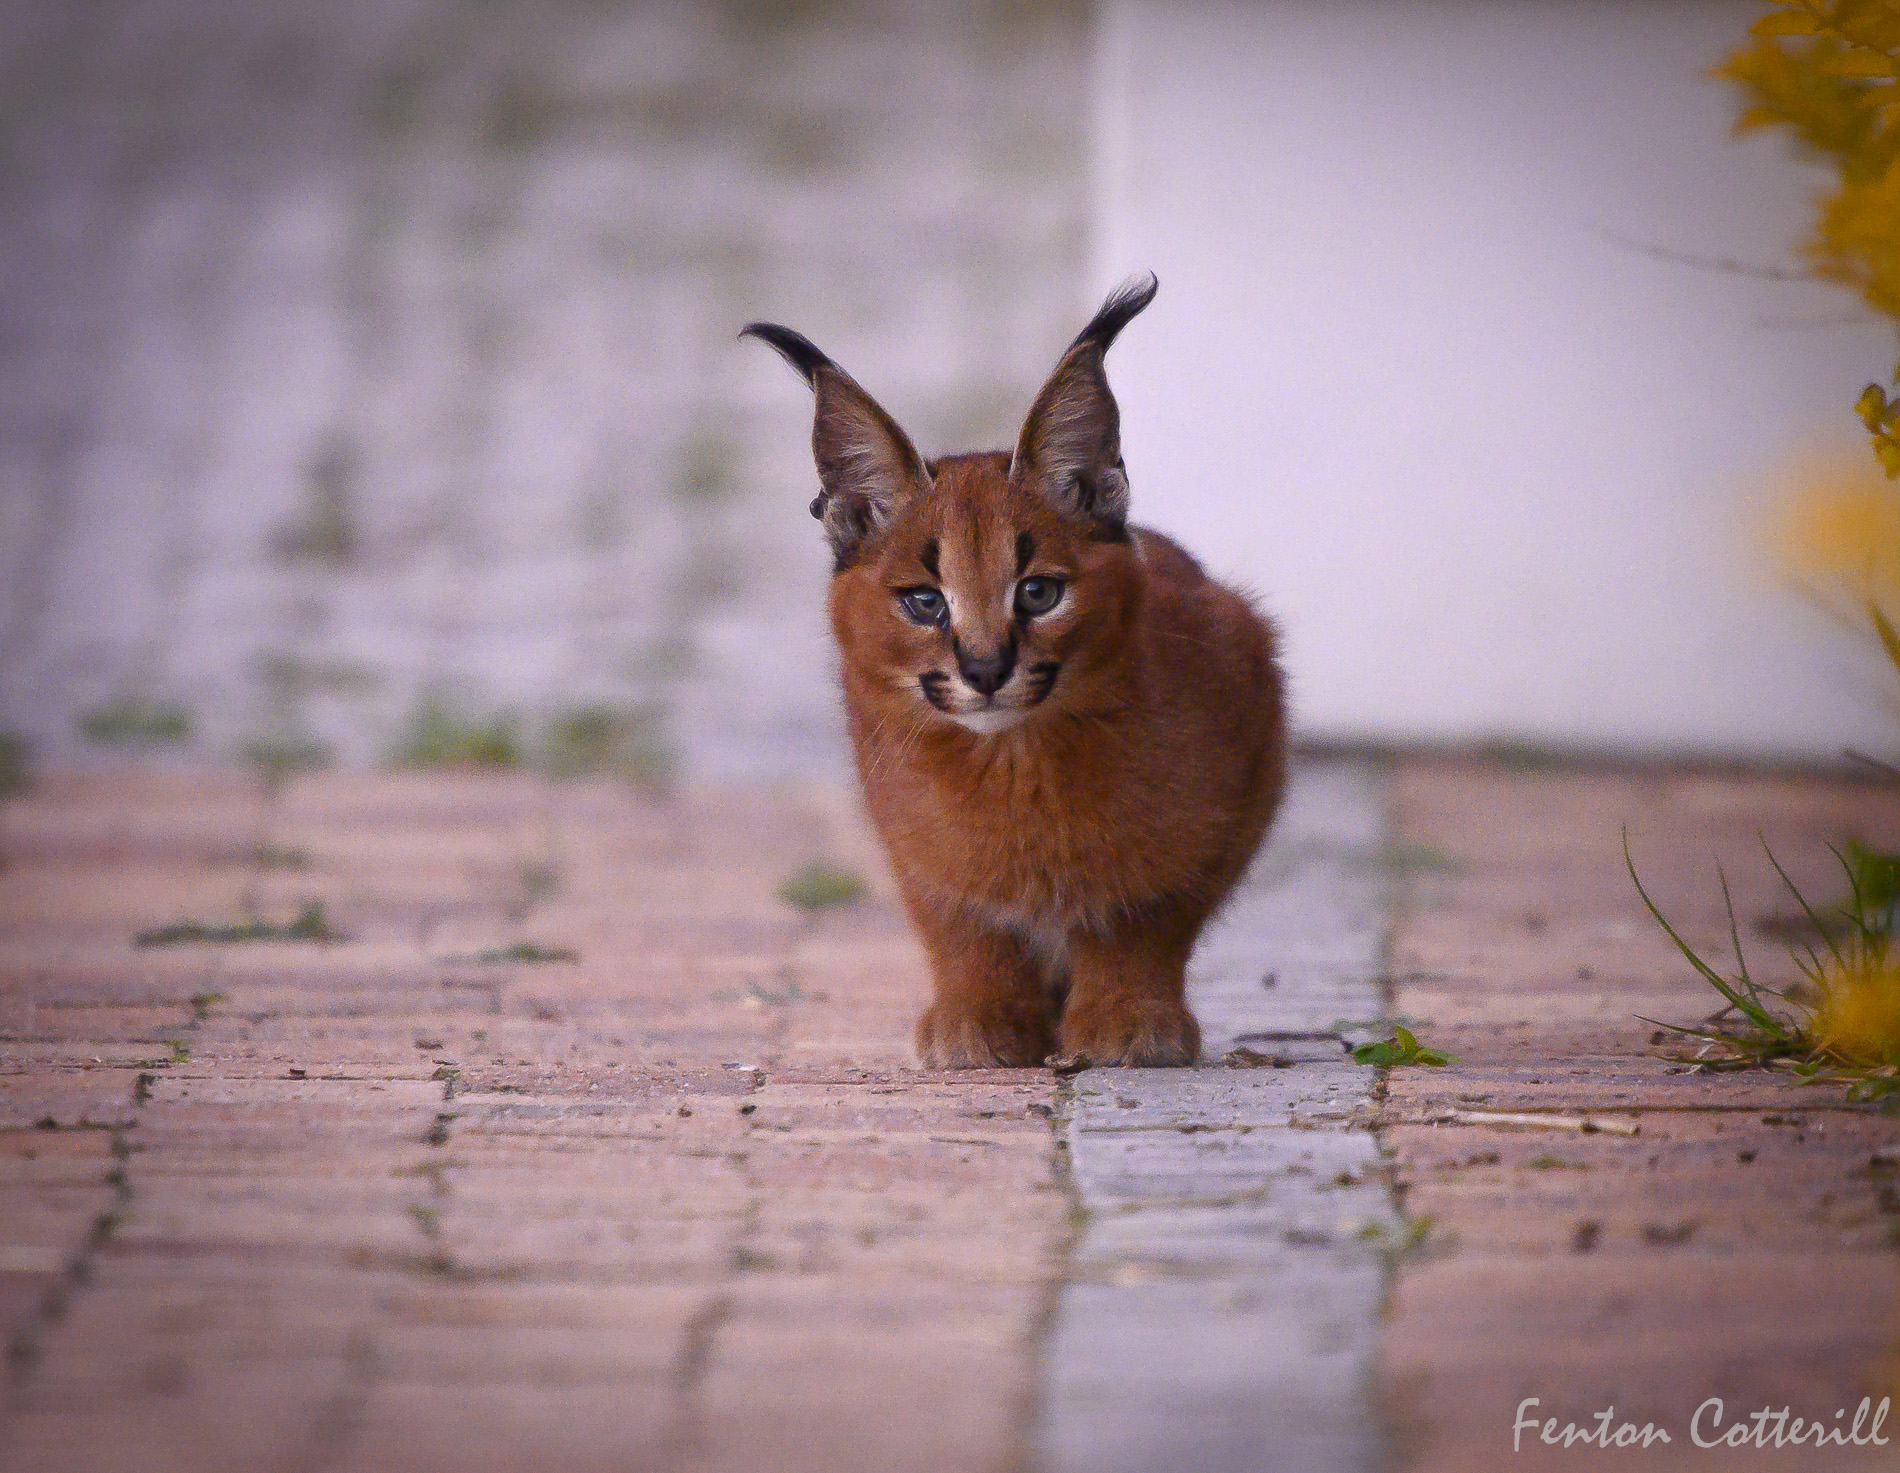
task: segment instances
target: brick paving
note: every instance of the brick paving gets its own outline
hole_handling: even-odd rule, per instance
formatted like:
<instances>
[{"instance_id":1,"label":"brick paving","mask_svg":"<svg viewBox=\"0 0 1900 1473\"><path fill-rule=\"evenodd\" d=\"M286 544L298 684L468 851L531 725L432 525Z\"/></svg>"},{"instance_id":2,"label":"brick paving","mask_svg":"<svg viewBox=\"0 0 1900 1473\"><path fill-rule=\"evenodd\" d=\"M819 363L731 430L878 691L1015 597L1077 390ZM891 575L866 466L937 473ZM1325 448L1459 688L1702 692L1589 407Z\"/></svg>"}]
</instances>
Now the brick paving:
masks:
<instances>
[{"instance_id":1,"label":"brick paving","mask_svg":"<svg viewBox=\"0 0 1900 1473\"><path fill-rule=\"evenodd\" d=\"M908 1031L926 980L864 829L841 794L737 791L658 803L615 790L463 776L304 780L274 804L235 780L101 774L52 778L4 815L10 868L0 882L6 1069L0 1104L6 1184L0 1222L13 1371L1 1440L8 1469L875 1468L997 1468L1013 1457L1029 1407L1029 1353L1070 1202L1054 1178L1051 1076L1040 1072L932 1079L909 1069ZM133 949L134 932L182 917L226 921L248 906L280 919L317 897L351 941ZM807 919L773 894L787 873L816 858L861 870L873 890L866 902ZM578 963L484 963L473 958L522 941L577 951ZM309 856L306 869L258 868L257 846Z\"/></svg>"},{"instance_id":2,"label":"brick paving","mask_svg":"<svg viewBox=\"0 0 1900 1473\"><path fill-rule=\"evenodd\" d=\"M1041 1366L1046 1390L1035 1444L1044 1473L1136 1473L1176 1467L1214 1473L1372 1468L1378 1463L1379 1431L1364 1395L1374 1363L1382 1271L1376 1244L1396 1229L1370 1123L1376 1072L1348 1061L1329 1032L1333 1019L1377 1014L1386 910L1378 864L1386 830L1378 784L1369 773L1341 765L1296 769L1270 847L1198 948L1189 974L1208 1060L1247 1059L1248 1068L1088 1071L1073 1081L1063 1136L1081 1219Z\"/></svg>"},{"instance_id":3,"label":"brick paving","mask_svg":"<svg viewBox=\"0 0 1900 1473\"><path fill-rule=\"evenodd\" d=\"M1431 1219L1431 1237L1397 1277L1386 1337L1386 1385L1402 1467L1424 1470L1602 1464L1614 1454L1510 1445L1519 1400L1536 1395L1540 1414L1589 1427L1599 1411L1670 1430L1673 1442L1628 1455L1632 1467L1774 1466L1773 1453L1697 1450L1688 1425L1705 1397L1722 1396L1730 1420L1766 1405L1827 1418L1862 1395L1900 1394L1900 1214L1892 1168L1871 1165L1875 1151L1900 1139L1900 1120L1842 1106L1839 1090L1794 1087L1777 1074L1692 1072L1633 1015L1695 1023L1717 1005L1642 909L1622 865L1622 825L1647 886L1686 938L1712 956L1728 942L1715 863L1726 867L1750 958L1781 984L1791 972L1753 922L1793 908L1761 852L1764 839L1814 901L1833 900L1842 882L1824 847L1851 832L1891 845L1900 842L1900 802L1893 791L1846 784L1672 773L1506 773L1452 763L1411 765L1394 779L1395 836L1412 865L1393 945L1396 1009L1458 1060L1453 1067L1389 1072L1384 1127L1406 1213ZM1439 1123L1451 1110L1591 1114L1637 1128L1637 1135ZM1893 1448L1859 1454L1785 1448L1786 1467L1893 1466Z\"/></svg>"},{"instance_id":4,"label":"brick paving","mask_svg":"<svg viewBox=\"0 0 1900 1473\"><path fill-rule=\"evenodd\" d=\"M1174 1205L1091 1201L1068 1169L1094 1118L1178 1109L1180 1140L1205 1145L1217 1100L1246 1080L1325 1095L1325 1041L1285 1042L1290 1068L1177 1076L922 1073L907 1041L926 975L850 795L823 788L727 788L658 801L614 787L464 775L306 777L275 798L236 776L54 772L0 818L0 1302L8 1348L0 1465L34 1469L1022 1469L1063 1465L1064 1398L1085 1361L1145 1372L1128 1339L1078 1345L1088 1297L1120 1286L1187 1305L1240 1250L1213 1237L1162 1262ZM1710 1004L1634 903L1617 844L1623 820L1652 889L1697 941L1719 939L1711 852L1729 860L1743 922L1778 908L1754 830L1824 895L1819 843L1849 830L1900 842L1894 796L1853 785L1656 773L1537 773L1414 762L1386 780L1390 836L1291 830L1256 885L1315 866L1390 882L1390 1004L1459 1058L1448 1070L1352 1071L1341 1131L1375 1129L1393 1196L1356 1183L1327 1212L1431 1220L1410 1251L1376 1222L1362 1254L1261 1252L1286 1303L1372 1327L1377 1355L1361 1408L1401 1469L1539 1465L1508 1442L1520 1398L1583 1421L1608 1404L1675 1434L1635 1466L1730 1466L1686 1446L1686 1420L1704 1395L1823 1412L1891 1383L1900 1330L1893 1171L1869 1162L1900 1124L1765 1076L1680 1072L1631 1015L1692 1019ZM349 941L134 948L133 933L175 920L290 919L312 898ZM1353 929L1293 888L1260 912L1246 945L1308 956L1315 979L1351 974L1323 943ZM812 859L861 871L868 897L809 917L776 897L780 882ZM1527 1130L1447 1118L1486 1111L1594 1113L1638 1134ZM1233 1361L1300 1368L1295 1332L1239 1314ZM1268 1031L1323 1033L1324 989L1262 1005ZM1211 948L1195 996L1217 1012L1243 958ZM1384 1309L1354 1300L1365 1252L1385 1259ZM577 961L483 960L521 942L577 952ZM1379 1449L1346 1436L1319 1466L1370 1466ZM1287 1446L1263 1443L1257 1467L1292 1466ZM1577 1450L1544 1460L1613 1465L1615 1455ZM1162 1396L1155 1423L1203 1413ZM1857 1466L1807 1449L1789 1467Z\"/></svg>"}]
</instances>

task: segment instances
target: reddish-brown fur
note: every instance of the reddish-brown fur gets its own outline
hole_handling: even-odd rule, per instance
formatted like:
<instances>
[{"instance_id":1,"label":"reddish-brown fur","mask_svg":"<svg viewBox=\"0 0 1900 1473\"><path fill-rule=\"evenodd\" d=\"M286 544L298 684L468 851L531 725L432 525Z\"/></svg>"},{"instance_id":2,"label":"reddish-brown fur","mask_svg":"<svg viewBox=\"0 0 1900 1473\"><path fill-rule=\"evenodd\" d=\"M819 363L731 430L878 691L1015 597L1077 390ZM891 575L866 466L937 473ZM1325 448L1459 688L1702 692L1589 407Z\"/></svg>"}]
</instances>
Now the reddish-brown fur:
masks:
<instances>
[{"instance_id":1,"label":"reddish-brown fur","mask_svg":"<svg viewBox=\"0 0 1900 1473\"><path fill-rule=\"evenodd\" d=\"M945 1068L1038 1064L1055 1049L1101 1064L1189 1064L1198 1056L1199 1031L1184 999L1185 967L1198 934L1250 862L1282 795L1285 745L1282 688L1271 625L1167 537L1117 520L1125 502L1115 412L1099 362L1118 322L1096 344L1079 338L1040 397L1015 453L956 455L924 466L895 425L825 359L818 373L820 503L840 556L829 599L857 768L909 913L930 954L936 997L916 1028L923 1062ZM822 476L828 460L861 472L891 436L889 495L840 509L836 499L859 494L850 476ZM901 593L941 589L946 624L921 623L905 612ZM1039 597L1060 580L1059 602L1044 614L1024 615L1024 580ZM992 684L1014 640L1015 660L999 687Z\"/></svg>"}]
</instances>

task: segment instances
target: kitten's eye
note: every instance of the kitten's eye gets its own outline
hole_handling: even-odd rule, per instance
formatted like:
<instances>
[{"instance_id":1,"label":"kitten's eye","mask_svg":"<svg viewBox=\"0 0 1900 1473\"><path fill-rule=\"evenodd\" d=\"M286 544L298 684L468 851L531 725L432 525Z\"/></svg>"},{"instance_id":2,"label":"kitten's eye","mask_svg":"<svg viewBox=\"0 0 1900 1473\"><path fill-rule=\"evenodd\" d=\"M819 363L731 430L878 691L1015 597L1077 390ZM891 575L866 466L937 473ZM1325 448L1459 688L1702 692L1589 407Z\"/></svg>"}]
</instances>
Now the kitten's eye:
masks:
<instances>
[{"instance_id":1,"label":"kitten's eye","mask_svg":"<svg viewBox=\"0 0 1900 1473\"><path fill-rule=\"evenodd\" d=\"M1015 604L1018 613L1028 618L1051 611L1061 599L1065 586L1062 580L1045 577L1032 577L1022 580L1017 586Z\"/></svg>"},{"instance_id":2,"label":"kitten's eye","mask_svg":"<svg viewBox=\"0 0 1900 1473\"><path fill-rule=\"evenodd\" d=\"M925 625L941 625L947 614L947 603L941 591L927 586L920 586L898 591L897 598L906 615L914 622Z\"/></svg>"}]
</instances>

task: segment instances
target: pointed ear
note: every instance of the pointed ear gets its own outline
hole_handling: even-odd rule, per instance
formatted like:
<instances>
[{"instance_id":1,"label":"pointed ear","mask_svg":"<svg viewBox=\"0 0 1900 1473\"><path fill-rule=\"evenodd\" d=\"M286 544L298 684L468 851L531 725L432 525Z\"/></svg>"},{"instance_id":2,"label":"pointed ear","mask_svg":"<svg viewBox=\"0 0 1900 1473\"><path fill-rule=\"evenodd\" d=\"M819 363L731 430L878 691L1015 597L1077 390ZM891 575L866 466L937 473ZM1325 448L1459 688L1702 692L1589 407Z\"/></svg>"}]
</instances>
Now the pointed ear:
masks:
<instances>
[{"instance_id":1,"label":"pointed ear","mask_svg":"<svg viewBox=\"0 0 1900 1473\"><path fill-rule=\"evenodd\" d=\"M1159 282L1151 273L1144 279L1133 279L1118 288L1069 347L1038 396L1024 424L1011 465L1011 480L1036 489L1065 514L1093 522L1101 534L1117 538L1124 532L1128 511L1128 485L1121 458L1118 408L1105 376L1104 355L1123 327L1155 298Z\"/></svg>"},{"instance_id":2,"label":"pointed ear","mask_svg":"<svg viewBox=\"0 0 1900 1473\"><path fill-rule=\"evenodd\" d=\"M813 451L822 489L809 508L824 525L839 571L850 564L862 540L891 520L902 502L929 487L929 474L908 436L869 394L803 335L773 323L752 323L739 335L755 337L773 347L802 375L815 392Z\"/></svg>"}]
</instances>

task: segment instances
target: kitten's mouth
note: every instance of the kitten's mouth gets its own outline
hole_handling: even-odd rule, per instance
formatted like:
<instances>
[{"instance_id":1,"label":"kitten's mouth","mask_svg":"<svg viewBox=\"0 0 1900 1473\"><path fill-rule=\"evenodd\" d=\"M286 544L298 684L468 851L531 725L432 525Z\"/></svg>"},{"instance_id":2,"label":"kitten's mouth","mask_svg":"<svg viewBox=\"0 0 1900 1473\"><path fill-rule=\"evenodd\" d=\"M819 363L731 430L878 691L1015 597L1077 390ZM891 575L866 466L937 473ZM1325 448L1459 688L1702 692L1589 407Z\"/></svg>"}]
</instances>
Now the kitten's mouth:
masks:
<instances>
[{"instance_id":1,"label":"kitten's mouth","mask_svg":"<svg viewBox=\"0 0 1900 1473\"><path fill-rule=\"evenodd\" d=\"M1061 667L1058 661L1042 661L1028 665L1020 677L992 695L979 695L964 688L954 688L948 675L940 671L928 671L918 677L919 688L931 706L967 729L986 734L1005 730L1019 723L1053 691Z\"/></svg>"}]
</instances>

